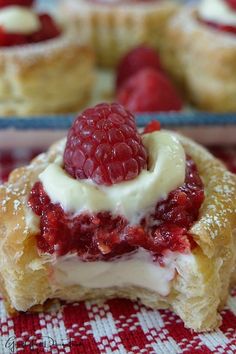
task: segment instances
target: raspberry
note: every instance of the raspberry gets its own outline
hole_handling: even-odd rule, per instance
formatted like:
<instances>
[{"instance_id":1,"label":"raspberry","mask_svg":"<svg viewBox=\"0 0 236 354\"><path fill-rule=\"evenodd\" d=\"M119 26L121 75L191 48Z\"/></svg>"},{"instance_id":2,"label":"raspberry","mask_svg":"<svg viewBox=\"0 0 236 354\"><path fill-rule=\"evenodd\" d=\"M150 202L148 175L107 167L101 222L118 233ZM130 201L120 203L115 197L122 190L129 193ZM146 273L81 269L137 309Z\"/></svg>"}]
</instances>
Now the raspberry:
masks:
<instances>
[{"instance_id":1,"label":"raspberry","mask_svg":"<svg viewBox=\"0 0 236 354\"><path fill-rule=\"evenodd\" d=\"M225 0L225 1L228 5L229 7L235 11L236 11L236 0Z\"/></svg>"},{"instance_id":2,"label":"raspberry","mask_svg":"<svg viewBox=\"0 0 236 354\"><path fill-rule=\"evenodd\" d=\"M120 104L108 104L103 103L86 110L81 114L77 118L69 131L64 156L64 162L65 170L73 177L79 179L92 179L96 184L109 185L133 179L139 174L142 169L147 168L147 153L142 143L141 138L136 128L134 116L123 108Z\"/></svg>"},{"instance_id":3,"label":"raspberry","mask_svg":"<svg viewBox=\"0 0 236 354\"><path fill-rule=\"evenodd\" d=\"M33 5L34 1L35 0L0 0L0 8L10 6L22 6L29 7Z\"/></svg>"},{"instance_id":4,"label":"raspberry","mask_svg":"<svg viewBox=\"0 0 236 354\"><path fill-rule=\"evenodd\" d=\"M159 57L155 50L149 47L143 45L135 48L126 54L120 62L118 66L117 71L116 88L119 89L124 82L129 78L135 74L142 69L147 68L152 68L157 70L161 70L161 66Z\"/></svg>"},{"instance_id":5,"label":"raspberry","mask_svg":"<svg viewBox=\"0 0 236 354\"><path fill-rule=\"evenodd\" d=\"M128 109L134 112L144 112L167 111L178 111L182 109L183 103L177 91L167 76L153 69L148 68L140 71L129 79L121 88L118 93L117 97L119 102L125 106Z\"/></svg>"}]
</instances>

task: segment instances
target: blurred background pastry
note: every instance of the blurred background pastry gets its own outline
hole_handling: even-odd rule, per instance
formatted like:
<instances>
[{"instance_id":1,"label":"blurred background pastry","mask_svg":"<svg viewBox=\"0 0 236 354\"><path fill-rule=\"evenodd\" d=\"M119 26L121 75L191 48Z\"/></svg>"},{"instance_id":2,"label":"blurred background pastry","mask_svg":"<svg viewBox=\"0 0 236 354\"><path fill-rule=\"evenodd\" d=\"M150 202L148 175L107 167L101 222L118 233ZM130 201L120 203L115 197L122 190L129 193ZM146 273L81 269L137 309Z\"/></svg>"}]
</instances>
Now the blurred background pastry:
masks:
<instances>
[{"instance_id":1,"label":"blurred background pastry","mask_svg":"<svg viewBox=\"0 0 236 354\"><path fill-rule=\"evenodd\" d=\"M93 76L94 56L92 51L88 46L83 44L78 34L74 32L73 26L59 24L53 16L46 13L39 13L29 6L34 1L22 0L20 4L26 6L6 6L5 1L0 9L0 115L32 115L75 111L85 104L89 98L93 82ZM10 2L15 3L19 4L19 0Z\"/></svg>"},{"instance_id":2,"label":"blurred background pastry","mask_svg":"<svg viewBox=\"0 0 236 354\"><path fill-rule=\"evenodd\" d=\"M174 18L170 20L166 36L166 44L164 52L165 62L165 66L179 84L185 91L191 102L199 109L216 112L236 112L236 6L236 2L231 0L203 0L194 6L185 6Z\"/></svg>"},{"instance_id":3,"label":"blurred background pastry","mask_svg":"<svg viewBox=\"0 0 236 354\"><path fill-rule=\"evenodd\" d=\"M175 13L179 6L178 2L166 0L131 0L127 1L119 0L64 0L61 4L61 14L69 16L69 21L74 20L80 33L83 33L89 42L91 42L96 52L98 64L105 67L114 67L123 54L135 46L142 44L147 44L161 51L164 43L164 35L166 24L170 17Z\"/></svg>"}]
</instances>

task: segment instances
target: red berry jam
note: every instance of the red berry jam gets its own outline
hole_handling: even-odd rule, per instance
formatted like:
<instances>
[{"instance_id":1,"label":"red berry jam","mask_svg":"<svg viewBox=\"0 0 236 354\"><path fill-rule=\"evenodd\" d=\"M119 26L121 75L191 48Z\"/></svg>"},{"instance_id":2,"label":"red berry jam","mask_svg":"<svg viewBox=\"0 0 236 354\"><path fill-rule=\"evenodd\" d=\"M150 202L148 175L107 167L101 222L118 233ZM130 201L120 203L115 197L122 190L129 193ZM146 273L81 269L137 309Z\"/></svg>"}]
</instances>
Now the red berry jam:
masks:
<instances>
[{"instance_id":1,"label":"red berry jam","mask_svg":"<svg viewBox=\"0 0 236 354\"><path fill-rule=\"evenodd\" d=\"M33 5L34 1L35 0L0 0L0 8L11 6L16 6L31 7Z\"/></svg>"},{"instance_id":2,"label":"red berry jam","mask_svg":"<svg viewBox=\"0 0 236 354\"><path fill-rule=\"evenodd\" d=\"M150 122L149 122L144 129L144 133L143 131L144 134L151 133L155 131L159 131L161 129L161 125L159 121L155 120L154 120Z\"/></svg>"},{"instance_id":3,"label":"red berry jam","mask_svg":"<svg viewBox=\"0 0 236 354\"><path fill-rule=\"evenodd\" d=\"M60 255L64 255L70 252L76 252L82 260L87 261L108 260L126 253L134 251L141 247L151 252L158 257L162 255L164 251L168 250L182 252L189 250L193 243L192 236L187 232L191 226L198 217L200 207L204 199L204 193L203 184L199 176L195 163L188 157L186 161L186 177L183 185L170 193L167 199L157 203L156 207L152 215L148 215L141 220L140 224L130 226L128 222L122 215L111 215L109 211L96 214L95 215L86 213L76 216L65 213L59 204L53 204L48 196L45 192L40 182L36 183L31 191L29 201L29 205L36 215L40 216L40 227L41 233L37 235L37 245L40 252Z\"/></svg>"},{"instance_id":4,"label":"red berry jam","mask_svg":"<svg viewBox=\"0 0 236 354\"><path fill-rule=\"evenodd\" d=\"M236 35L236 26L226 25L209 21L204 21L206 20L199 19L199 20L202 24L206 25L211 28L222 32L227 32Z\"/></svg>"},{"instance_id":5,"label":"red berry jam","mask_svg":"<svg viewBox=\"0 0 236 354\"><path fill-rule=\"evenodd\" d=\"M14 33L7 33L2 26L1 28L0 26L0 47L9 47L19 45L23 45L35 43L44 41L58 37L61 33L61 31L50 15L46 14L38 14L41 25L41 29L40 27L39 31L33 33L29 35Z\"/></svg>"}]
</instances>

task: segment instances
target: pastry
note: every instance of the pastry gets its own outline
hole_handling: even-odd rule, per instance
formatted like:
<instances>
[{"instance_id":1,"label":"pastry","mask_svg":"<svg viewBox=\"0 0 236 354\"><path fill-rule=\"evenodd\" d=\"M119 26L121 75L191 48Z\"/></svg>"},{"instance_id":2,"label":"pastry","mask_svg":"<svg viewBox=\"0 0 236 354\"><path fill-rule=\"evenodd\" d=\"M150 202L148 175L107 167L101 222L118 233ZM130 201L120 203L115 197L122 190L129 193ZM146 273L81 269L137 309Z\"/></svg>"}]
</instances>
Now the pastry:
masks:
<instances>
[{"instance_id":1,"label":"pastry","mask_svg":"<svg viewBox=\"0 0 236 354\"><path fill-rule=\"evenodd\" d=\"M62 2L61 11L63 15L67 14L70 21L73 19L77 25L79 32L84 34L88 41L92 43L96 53L98 62L101 66L110 67L114 67L123 54L132 48L140 44L146 43L161 51L164 41L163 36L166 24L168 20L178 8L177 4L171 1L155 0L142 1L132 0L127 1L119 0L108 1L104 0L67 0Z\"/></svg>"},{"instance_id":2,"label":"pastry","mask_svg":"<svg viewBox=\"0 0 236 354\"><path fill-rule=\"evenodd\" d=\"M151 308L171 308L183 319L185 326L198 331L212 330L220 324L219 308L225 303L235 262L235 239L232 234L236 224L236 177L226 170L224 165L203 148L187 138L172 132L161 130L157 122L152 122L141 136L136 129L134 117L120 105L115 104L101 104L87 110L78 116L65 139L58 142L45 153L40 155L27 166L13 171L8 182L0 187L0 270L1 288L9 311L32 311L47 300L56 298L62 300L75 301L102 298L122 297L134 300L138 299Z\"/></svg>"},{"instance_id":3,"label":"pastry","mask_svg":"<svg viewBox=\"0 0 236 354\"><path fill-rule=\"evenodd\" d=\"M39 14L30 8L15 6L0 8L0 115L34 115L76 111L84 105L89 97L93 81L93 74L94 56L92 50L82 43L76 32L69 26L65 27L58 25L52 17L46 14Z\"/></svg>"},{"instance_id":4,"label":"pastry","mask_svg":"<svg viewBox=\"0 0 236 354\"><path fill-rule=\"evenodd\" d=\"M236 102L235 98L236 92L236 8L232 1L228 0L202 0L199 5L193 6L187 6L171 19L168 25L166 36L166 45L163 51L164 61L166 67L176 80L184 89L191 102L199 109L215 112L236 112Z\"/></svg>"}]
</instances>

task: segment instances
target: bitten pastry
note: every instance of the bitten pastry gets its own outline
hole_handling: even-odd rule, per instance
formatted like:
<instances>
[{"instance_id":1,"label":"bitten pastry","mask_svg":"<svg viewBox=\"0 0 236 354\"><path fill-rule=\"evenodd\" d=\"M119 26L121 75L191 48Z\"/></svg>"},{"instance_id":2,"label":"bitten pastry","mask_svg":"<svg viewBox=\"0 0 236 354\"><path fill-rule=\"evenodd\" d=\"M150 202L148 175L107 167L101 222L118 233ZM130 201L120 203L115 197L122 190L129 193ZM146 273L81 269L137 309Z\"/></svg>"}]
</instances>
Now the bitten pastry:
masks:
<instances>
[{"instance_id":1,"label":"bitten pastry","mask_svg":"<svg viewBox=\"0 0 236 354\"><path fill-rule=\"evenodd\" d=\"M150 45L161 51L164 40L164 35L166 24L169 19L179 7L174 1L154 0L142 1L144 0L128 0L130 1L116 0L109 1L103 0L68 0L62 1L61 10L62 15L68 14L69 20L74 19L80 34L83 33L89 42L91 42L97 55L97 59L99 64L106 67L114 67L118 62L122 55L132 48L143 43Z\"/></svg>"},{"instance_id":2,"label":"bitten pastry","mask_svg":"<svg viewBox=\"0 0 236 354\"><path fill-rule=\"evenodd\" d=\"M212 330L218 326L222 320L218 311L225 303L234 266L236 249L233 231L236 225L236 179L222 164L203 148L187 138L169 131L161 130L158 122L151 123L141 136L136 129L134 117L119 104L101 104L87 110L78 116L65 139L52 146L47 153L38 156L30 165L13 171L7 183L0 187L0 266L1 288L9 311L29 311L53 298L72 301L100 298L104 299L118 297L137 299L152 308L171 308L183 319L185 326L198 331Z\"/></svg>"},{"instance_id":3,"label":"bitten pastry","mask_svg":"<svg viewBox=\"0 0 236 354\"><path fill-rule=\"evenodd\" d=\"M198 108L209 111L218 112L236 112L236 106L236 8L234 2L225 0L202 0L198 6L187 6L180 11L169 23L166 35L166 45L163 51L165 65L179 84L184 88L188 97Z\"/></svg>"},{"instance_id":4,"label":"bitten pastry","mask_svg":"<svg viewBox=\"0 0 236 354\"><path fill-rule=\"evenodd\" d=\"M69 25L64 27L57 24L53 18L46 14L39 14L30 8L15 6L0 8L0 115L33 115L76 111L87 103L93 83L94 54L90 48L82 43L78 35Z\"/></svg>"}]
</instances>

